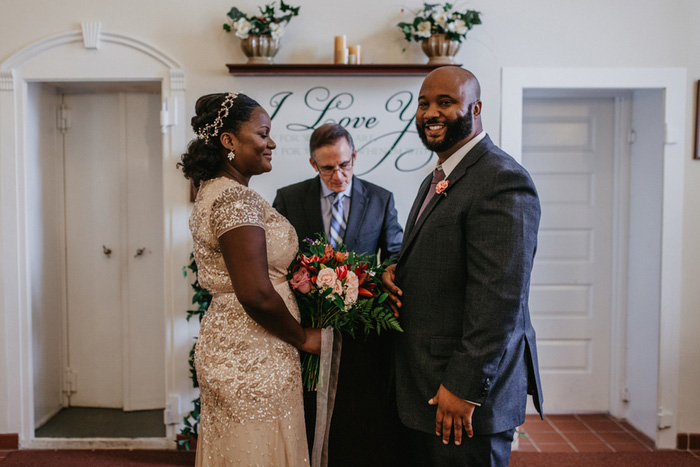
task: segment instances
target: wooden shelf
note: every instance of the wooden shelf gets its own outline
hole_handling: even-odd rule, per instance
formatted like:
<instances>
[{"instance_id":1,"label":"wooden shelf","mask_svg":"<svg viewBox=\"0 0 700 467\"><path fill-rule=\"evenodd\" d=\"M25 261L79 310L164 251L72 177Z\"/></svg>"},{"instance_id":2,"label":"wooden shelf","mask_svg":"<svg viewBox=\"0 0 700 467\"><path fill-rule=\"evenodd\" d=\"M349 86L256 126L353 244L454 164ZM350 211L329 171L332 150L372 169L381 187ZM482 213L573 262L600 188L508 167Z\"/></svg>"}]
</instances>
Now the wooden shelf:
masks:
<instances>
[{"instance_id":1,"label":"wooden shelf","mask_svg":"<svg viewBox=\"0 0 700 467\"><path fill-rule=\"evenodd\" d=\"M351 76L425 76L431 71L443 65L412 64L373 64L347 65L325 64L226 64L231 75L272 75L283 76L304 75Z\"/></svg>"}]
</instances>

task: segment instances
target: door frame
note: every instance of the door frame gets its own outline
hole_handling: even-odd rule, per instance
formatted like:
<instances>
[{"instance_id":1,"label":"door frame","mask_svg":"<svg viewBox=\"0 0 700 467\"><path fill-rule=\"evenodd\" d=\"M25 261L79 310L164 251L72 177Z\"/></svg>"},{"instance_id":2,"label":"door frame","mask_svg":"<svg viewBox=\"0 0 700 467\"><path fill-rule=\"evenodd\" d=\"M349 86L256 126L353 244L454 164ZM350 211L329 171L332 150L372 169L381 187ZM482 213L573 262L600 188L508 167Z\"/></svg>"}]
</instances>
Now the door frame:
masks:
<instances>
[{"instance_id":1,"label":"door frame","mask_svg":"<svg viewBox=\"0 0 700 467\"><path fill-rule=\"evenodd\" d=\"M167 438L152 440L112 440L115 446L153 447L169 448L182 418L180 400L191 400L194 393L182 362L187 360L193 331L181 317L187 305L188 288L183 282L181 267L188 262L191 242L186 227L190 209L188 184L176 166L187 140L187 120L185 116L185 73L179 62L152 45L124 34L102 31L101 22L83 22L80 28L44 38L26 47L0 63L0 236L3 240L0 249L0 342L0 404L8 409L0 420L0 432L18 433L23 448L57 447L55 443L34 440L34 397L33 384L31 271L27 246L27 167L25 163L29 83L94 82L132 82L155 81L160 83L162 102L161 118L163 163L163 242L165 276L163 293L165 314L166 416ZM93 441L76 439L61 447L95 446Z\"/></svg>"},{"instance_id":2,"label":"door frame","mask_svg":"<svg viewBox=\"0 0 700 467\"><path fill-rule=\"evenodd\" d=\"M670 428L657 430L656 443L657 448L675 449L677 443L679 398L678 391L679 378L681 307L683 194L683 159L685 155L685 132L687 72L682 68L533 68L508 67L502 69L501 112L501 148L521 161L523 92L527 89L578 90L610 90L660 89L664 94L665 139L663 157L662 225L660 299L658 389L658 407L654 408L670 422ZM616 301L613 306L611 361L611 414L620 416L623 412L620 396L624 383L624 367L626 356L624 345L624 311ZM625 280L614 273L613 281Z\"/></svg>"}]
</instances>

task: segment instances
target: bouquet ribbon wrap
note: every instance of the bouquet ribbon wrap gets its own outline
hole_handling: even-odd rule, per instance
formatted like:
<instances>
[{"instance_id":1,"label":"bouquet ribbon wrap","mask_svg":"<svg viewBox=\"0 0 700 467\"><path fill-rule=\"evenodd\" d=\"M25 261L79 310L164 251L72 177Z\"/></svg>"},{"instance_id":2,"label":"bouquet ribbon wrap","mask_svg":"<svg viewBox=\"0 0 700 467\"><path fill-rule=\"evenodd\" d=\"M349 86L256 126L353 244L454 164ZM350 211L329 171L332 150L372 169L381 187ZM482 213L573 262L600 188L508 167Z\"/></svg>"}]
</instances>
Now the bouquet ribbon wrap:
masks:
<instances>
[{"instance_id":1,"label":"bouquet ribbon wrap","mask_svg":"<svg viewBox=\"0 0 700 467\"><path fill-rule=\"evenodd\" d=\"M342 345L342 336L339 330L326 326L322 331L322 336L319 377L317 387L317 400L314 442L311 455L311 467L325 467L328 463L328 440L337 387Z\"/></svg>"}]
</instances>

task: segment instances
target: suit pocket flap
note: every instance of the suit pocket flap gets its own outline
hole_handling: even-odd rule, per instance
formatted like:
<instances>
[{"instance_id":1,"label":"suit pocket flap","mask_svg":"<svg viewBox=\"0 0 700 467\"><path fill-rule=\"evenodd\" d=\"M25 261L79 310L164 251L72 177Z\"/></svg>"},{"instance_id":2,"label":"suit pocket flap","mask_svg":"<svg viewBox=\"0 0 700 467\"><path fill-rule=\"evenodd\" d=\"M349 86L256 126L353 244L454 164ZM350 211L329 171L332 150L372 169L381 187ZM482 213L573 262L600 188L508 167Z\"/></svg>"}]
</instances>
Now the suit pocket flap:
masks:
<instances>
[{"instance_id":1,"label":"suit pocket flap","mask_svg":"<svg viewBox=\"0 0 700 467\"><path fill-rule=\"evenodd\" d=\"M460 338L448 337L430 337L430 351L431 355L436 356L443 356L450 357L454 351L458 346L460 342Z\"/></svg>"}]
</instances>

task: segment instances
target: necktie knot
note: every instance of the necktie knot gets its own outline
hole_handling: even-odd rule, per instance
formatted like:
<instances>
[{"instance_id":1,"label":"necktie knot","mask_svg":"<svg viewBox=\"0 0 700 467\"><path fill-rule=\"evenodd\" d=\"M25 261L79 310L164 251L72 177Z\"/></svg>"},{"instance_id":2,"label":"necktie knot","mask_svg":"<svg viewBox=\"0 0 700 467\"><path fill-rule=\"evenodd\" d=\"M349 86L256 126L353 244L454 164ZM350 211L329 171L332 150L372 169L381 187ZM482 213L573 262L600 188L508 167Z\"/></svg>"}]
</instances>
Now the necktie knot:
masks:
<instances>
[{"instance_id":1,"label":"necktie knot","mask_svg":"<svg viewBox=\"0 0 700 467\"><path fill-rule=\"evenodd\" d=\"M445 179L445 174L441 166L439 166L434 170L432 179L431 184L435 185L441 181Z\"/></svg>"}]
</instances>

